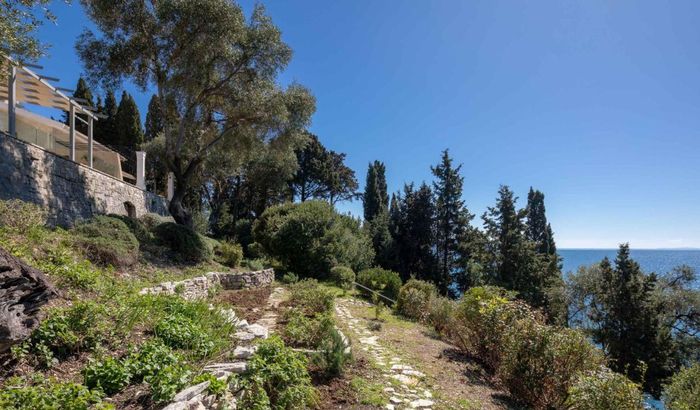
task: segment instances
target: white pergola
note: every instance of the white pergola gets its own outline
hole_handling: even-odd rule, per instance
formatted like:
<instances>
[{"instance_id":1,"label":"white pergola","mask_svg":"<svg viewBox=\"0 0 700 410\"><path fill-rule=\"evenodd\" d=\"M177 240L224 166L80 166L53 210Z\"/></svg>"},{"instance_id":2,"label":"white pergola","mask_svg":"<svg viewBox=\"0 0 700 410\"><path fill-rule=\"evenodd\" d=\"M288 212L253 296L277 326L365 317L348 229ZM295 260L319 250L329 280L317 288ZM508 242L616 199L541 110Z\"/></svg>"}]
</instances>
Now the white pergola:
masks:
<instances>
[{"instance_id":1,"label":"white pergola","mask_svg":"<svg viewBox=\"0 0 700 410\"><path fill-rule=\"evenodd\" d=\"M79 101L64 94L61 90L70 91L51 85L48 81L59 81L57 79L37 74L29 68L41 69L42 67L29 64L22 65L8 57L0 56L0 100L8 100L8 131L11 136L17 137L17 131L16 108L19 103L27 103L62 110L69 113L69 159L76 162L76 119L86 124L88 128L88 167L93 168L93 157L94 143L93 136L94 122L98 120L98 116L92 111L94 108L83 104ZM76 113L85 115L87 120L76 115Z\"/></svg>"}]
</instances>

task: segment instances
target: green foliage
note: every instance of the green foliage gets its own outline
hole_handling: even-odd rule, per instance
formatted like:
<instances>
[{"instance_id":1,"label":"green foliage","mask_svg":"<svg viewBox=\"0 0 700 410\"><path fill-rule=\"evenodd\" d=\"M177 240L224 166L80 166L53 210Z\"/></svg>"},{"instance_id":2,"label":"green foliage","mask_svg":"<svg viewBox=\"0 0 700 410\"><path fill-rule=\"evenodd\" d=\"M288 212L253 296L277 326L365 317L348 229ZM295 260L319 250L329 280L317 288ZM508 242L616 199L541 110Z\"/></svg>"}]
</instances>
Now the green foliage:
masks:
<instances>
[{"instance_id":1,"label":"green foliage","mask_svg":"<svg viewBox=\"0 0 700 410\"><path fill-rule=\"evenodd\" d=\"M388 270L380 268L370 268L359 272L357 275L357 282L362 285L379 292L390 299L397 300L402 283L398 273Z\"/></svg>"},{"instance_id":2,"label":"green foliage","mask_svg":"<svg viewBox=\"0 0 700 410\"><path fill-rule=\"evenodd\" d=\"M643 396L638 385L622 375L611 371L607 368L602 367L597 370L589 371L579 374L575 382L569 389L569 396L566 401L566 408L574 410L643 410ZM673 406L668 408L673 410Z\"/></svg>"},{"instance_id":3,"label":"green foliage","mask_svg":"<svg viewBox=\"0 0 700 410\"><path fill-rule=\"evenodd\" d=\"M182 360L181 356L177 354L168 346L158 339L150 339L143 344L136 350L130 353L127 357L125 361L131 375L132 381L138 383L145 380L151 380L164 368L170 366L177 366L181 364Z\"/></svg>"},{"instance_id":4,"label":"green foliage","mask_svg":"<svg viewBox=\"0 0 700 410\"><path fill-rule=\"evenodd\" d=\"M104 266L111 265L117 267L125 267L134 264L138 258L139 242L126 224L118 218L106 216L96 216L84 222L77 224L73 231L76 236L76 240L79 246L83 247L86 255L93 262Z\"/></svg>"},{"instance_id":5,"label":"green foliage","mask_svg":"<svg viewBox=\"0 0 700 410\"><path fill-rule=\"evenodd\" d=\"M35 36L36 31L43 23L45 19L54 23L55 17L49 10L50 0L27 0L19 2L4 2L0 8L0 36L3 40L0 44L0 54L12 57L20 61L34 60L45 54L46 48ZM35 11L44 10L41 16Z\"/></svg>"},{"instance_id":6,"label":"green foliage","mask_svg":"<svg viewBox=\"0 0 700 410\"><path fill-rule=\"evenodd\" d=\"M83 385L67 382L61 382L51 379L28 380L20 377L14 377L5 381L4 387L0 392L0 408L10 410L47 410L66 409L77 410L100 409L106 410L114 407L101 403L102 395L100 391L91 391Z\"/></svg>"},{"instance_id":7,"label":"green foliage","mask_svg":"<svg viewBox=\"0 0 700 410\"><path fill-rule=\"evenodd\" d=\"M151 233L158 225L169 222L173 222L172 217L165 217L155 213L147 213L140 217L140 220Z\"/></svg>"},{"instance_id":8,"label":"green foliage","mask_svg":"<svg viewBox=\"0 0 700 410\"><path fill-rule=\"evenodd\" d=\"M329 290L320 286L315 279L305 279L289 287L290 293L290 297L289 301L291 305L296 307L302 311L307 315L312 315L331 312L334 301L334 294Z\"/></svg>"},{"instance_id":9,"label":"green foliage","mask_svg":"<svg viewBox=\"0 0 700 410\"><path fill-rule=\"evenodd\" d=\"M293 347L316 348L320 346L321 342L330 337L334 329L333 320L329 313L324 313L309 317L303 314L301 310L294 308L285 311L282 319L285 325L282 331L282 336L285 342Z\"/></svg>"},{"instance_id":10,"label":"green foliage","mask_svg":"<svg viewBox=\"0 0 700 410\"><path fill-rule=\"evenodd\" d=\"M219 396L225 392L228 386L227 379L219 380L215 375L211 373L205 372L197 376L192 380L192 384L196 385L205 382L209 382L209 386L207 388L207 392L214 395Z\"/></svg>"},{"instance_id":11,"label":"green foliage","mask_svg":"<svg viewBox=\"0 0 700 410\"><path fill-rule=\"evenodd\" d=\"M355 275L354 271L350 268L343 266L335 266L330 270L331 277L335 282L338 286L345 290L349 290L353 288L353 283L355 280Z\"/></svg>"},{"instance_id":12,"label":"green foliage","mask_svg":"<svg viewBox=\"0 0 700 410\"><path fill-rule=\"evenodd\" d=\"M268 401L270 409L279 410L288 410L314 407L318 402L318 394L312 385L307 371L305 358L284 345L283 341L277 336L273 336L259 343L257 352L248 363L248 370L244 376L244 385L250 393L245 396L241 408L262 409L261 405Z\"/></svg>"},{"instance_id":13,"label":"green foliage","mask_svg":"<svg viewBox=\"0 0 700 410\"><path fill-rule=\"evenodd\" d=\"M350 382L350 387L357 393L360 404L377 407L381 407L385 405L387 400L385 399L383 391L384 385L377 383L373 383L360 377L355 377Z\"/></svg>"},{"instance_id":14,"label":"green foliage","mask_svg":"<svg viewBox=\"0 0 700 410\"><path fill-rule=\"evenodd\" d=\"M129 383L131 375L128 367L121 361L112 357L108 357L101 360L90 360L89 364L84 368L82 373L84 378L84 382L87 387L91 389L98 389L109 395L117 393L124 389Z\"/></svg>"},{"instance_id":15,"label":"green foliage","mask_svg":"<svg viewBox=\"0 0 700 410\"><path fill-rule=\"evenodd\" d=\"M126 225L135 237L136 237L140 244L150 243L154 240L154 236L152 232L150 227L141 219L137 219L122 215L110 214L107 216L119 219L126 224Z\"/></svg>"},{"instance_id":16,"label":"green foliage","mask_svg":"<svg viewBox=\"0 0 700 410\"><path fill-rule=\"evenodd\" d=\"M366 268L374 256L369 240L357 221L348 216L339 214L329 203L318 201L308 201L296 204L290 203L268 208L255 223L253 230L256 242L260 243L268 254L281 262L286 269L306 276L319 277L328 274L333 266L344 265L356 269Z\"/></svg>"},{"instance_id":17,"label":"green foliage","mask_svg":"<svg viewBox=\"0 0 700 410\"><path fill-rule=\"evenodd\" d=\"M170 347L191 350L204 357L212 353L214 346L214 342L208 334L193 320L181 314L171 314L157 324L154 330L155 335Z\"/></svg>"},{"instance_id":18,"label":"green foliage","mask_svg":"<svg viewBox=\"0 0 700 410\"><path fill-rule=\"evenodd\" d=\"M214 249L215 259L218 262L224 265L229 267L234 268L238 267L243 258L243 250L240 244L230 242L226 241L220 241Z\"/></svg>"},{"instance_id":19,"label":"green foliage","mask_svg":"<svg viewBox=\"0 0 700 410\"><path fill-rule=\"evenodd\" d=\"M319 353L313 357L314 362L329 376L336 377L342 374L345 366L352 358L351 352L346 352L347 347L341 335L335 328L331 328L328 336L323 339L319 347Z\"/></svg>"},{"instance_id":20,"label":"green foliage","mask_svg":"<svg viewBox=\"0 0 700 410\"><path fill-rule=\"evenodd\" d=\"M178 392L187 386L191 378L192 372L188 366L180 364L165 366L152 376L143 379L150 385L152 399L157 403L164 403L170 401L174 396Z\"/></svg>"},{"instance_id":21,"label":"green foliage","mask_svg":"<svg viewBox=\"0 0 700 410\"><path fill-rule=\"evenodd\" d=\"M424 321L428 319L431 299L437 297L437 289L435 285L431 283L414 279L411 279L400 288L396 308L399 313L408 318L420 321Z\"/></svg>"},{"instance_id":22,"label":"green foliage","mask_svg":"<svg viewBox=\"0 0 700 410\"><path fill-rule=\"evenodd\" d=\"M457 309L457 302L449 298L438 296L430 299L428 305L428 310L427 323L434 328L437 333L449 339L453 339L453 332L457 327L454 322L456 317L455 313Z\"/></svg>"},{"instance_id":23,"label":"green foliage","mask_svg":"<svg viewBox=\"0 0 700 410\"><path fill-rule=\"evenodd\" d=\"M121 146L132 148L139 148L144 141L144 136L141 124L141 119L137 104L130 94L125 91L122 94L115 118L116 128L116 134L117 140L111 143Z\"/></svg>"},{"instance_id":24,"label":"green foliage","mask_svg":"<svg viewBox=\"0 0 700 410\"><path fill-rule=\"evenodd\" d=\"M299 280L299 276L292 272L287 272L282 276L281 281L286 284L293 284L298 282Z\"/></svg>"},{"instance_id":25,"label":"green foliage","mask_svg":"<svg viewBox=\"0 0 700 410\"><path fill-rule=\"evenodd\" d=\"M670 383L665 386L664 393L664 402L668 410L695 410L700 409L700 363L696 363L690 367L684 368L670 379Z\"/></svg>"},{"instance_id":26,"label":"green foliage","mask_svg":"<svg viewBox=\"0 0 700 410\"><path fill-rule=\"evenodd\" d=\"M155 233L157 240L163 245L168 247L182 260L186 262L196 263L208 261L212 260L212 249L200 235L185 226L170 222L166 222L156 226Z\"/></svg>"},{"instance_id":27,"label":"green foliage","mask_svg":"<svg viewBox=\"0 0 700 410\"><path fill-rule=\"evenodd\" d=\"M243 261L243 266L252 271L259 271L264 269L265 267L265 261L262 259L248 259Z\"/></svg>"},{"instance_id":28,"label":"green foliage","mask_svg":"<svg viewBox=\"0 0 700 410\"><path fill-rule=\"evenodd\" d=\"M512 395L520 401L538 409L557 408L563 405L569 389L574 383L578 374L597 370L603 363L603 355L585 337L581 332L569 329L560 329L539 323L531 319L520 319L511 327L507 329L502 347L503 355L500 361L497 373L500 380Z\"/></svg>"},{"instance_id":29,"label":"green foliage","mask_svg":"<svg viewBox=\"0 0 700 410\"><path fill-rule=\"evenodd\" d=\"M29 202L25 202L18 199L6 200L0 200L0 228L6 229L12 232L19 233L25 233L30 230L39 227L43 227L47 221L47 211L35 204Z\"/></svg>"},{"instance_id":30,"label":"green foliage","mask_svg":"<svg viewBox=\"0 0 700 410\"><path fill-rule=\"evenodd\" d=\"M72 254L68 248L62 246L58 246L48 250L44 256L35 263L35 267L48 274L58 282L62 287L75 288L85 290L95 290L102 282L108 274L93 266L89 261L85 260L76 262Z\"/></svg>"}]
</instances>

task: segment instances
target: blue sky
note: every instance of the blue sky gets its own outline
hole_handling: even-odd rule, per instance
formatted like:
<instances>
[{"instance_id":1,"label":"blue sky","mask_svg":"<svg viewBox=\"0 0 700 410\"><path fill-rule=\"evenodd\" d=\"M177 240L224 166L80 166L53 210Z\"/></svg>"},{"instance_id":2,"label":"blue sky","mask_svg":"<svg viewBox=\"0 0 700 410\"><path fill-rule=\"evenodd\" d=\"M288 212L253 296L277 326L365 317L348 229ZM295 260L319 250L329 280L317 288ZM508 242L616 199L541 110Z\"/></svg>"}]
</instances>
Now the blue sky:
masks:
<instances>
[{"instance_id":1,"label":"blue sky","mask_svg":"<svg viewBox=\"0 0 700 410\"><path fill-rule=\"evenodd\" d=\"M495 1L268 0L263 2L295 54L281 81L299 81L315 93L318 108L310 128L330 148L345 153L362 186L368 162L377 159L386 162L389 189L398 191L404 182L431 180L429 166L438 161L441 150L448 148L466 176L464 197L470 210L480 216L494 201L500 183L510 185L520 197L521 206L531 185L545 192L548 215L560 247L613 247L628 240L634 248L677 247L700 247L700 166L700 24L700 2L694 1ZM76 0L72 6L54 5L59 25L45 25L39 37L52 45L49 56L41 61L66 86L73 86L82 68L73 47L77 35L87 23ZM149 95L126 86L134 94L144 116ZM360 214L361 202L340 205L342 210ZM243 1L244 10L250 11L253 1Z\"/></svg>"}]
</instances>

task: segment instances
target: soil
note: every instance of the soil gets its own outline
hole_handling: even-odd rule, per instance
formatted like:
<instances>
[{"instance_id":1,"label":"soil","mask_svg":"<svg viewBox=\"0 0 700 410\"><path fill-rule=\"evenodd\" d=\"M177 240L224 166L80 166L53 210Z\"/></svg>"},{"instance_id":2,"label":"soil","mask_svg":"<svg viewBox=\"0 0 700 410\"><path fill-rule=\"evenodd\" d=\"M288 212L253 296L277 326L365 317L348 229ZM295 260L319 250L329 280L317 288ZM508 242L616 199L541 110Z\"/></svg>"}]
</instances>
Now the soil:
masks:
<instances>
[{"instance_id":1,"label":"soil","mask_svg":"<svg viewBox=\"0 0 700 410\"><path fill-rule=\"evenodd\" d=\"M264 287L260 288L239 290L225 290L218 293L214 298L215 302L228 304L232 306L239 317L244 318L250 323L254 323L264 315L267 304L268 298L272 291L272 287Z\"/></svg>"},{"instance_id":2,"label":"soil","mask_svg":"<svg viewBox=\"0 0 700 410\"><path fill-rule=\"evenodd\" d=\"M360 398L355 390L351 385L351 381L355 378L361 378L367 380L381 380L381 375L368 361L363 355L355 358L352 362L346 366L343 375L338 377L328 377L312 366L309 368L313 384L317 388L320 398L320 403L319 408L324 410L329 409L380 409L381 407L360 404Z\"/></svg>"}]
</instances>

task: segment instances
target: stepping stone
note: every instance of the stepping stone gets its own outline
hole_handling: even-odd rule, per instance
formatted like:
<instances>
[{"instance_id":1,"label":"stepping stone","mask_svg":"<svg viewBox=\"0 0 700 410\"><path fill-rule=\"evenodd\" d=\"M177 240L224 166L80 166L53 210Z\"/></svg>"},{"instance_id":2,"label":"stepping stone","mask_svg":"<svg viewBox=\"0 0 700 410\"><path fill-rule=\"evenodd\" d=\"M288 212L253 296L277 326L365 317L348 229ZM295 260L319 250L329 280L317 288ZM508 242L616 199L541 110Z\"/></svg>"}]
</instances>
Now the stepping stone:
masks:
<instances>
[{"instance_id":1,"label":"stepping stone","mask_svg":"<svg viewBox=\"0 0 700 410\"><path fill-rule=\"evenodd\" d=\"M429 399L433 397L431 392L427 390L425 390L423 394L424 394L425 397Z\"/></svg>"},{"instance_id":2,"label":"stepping stone","mask_svg":"<svg viewBox=\"0 0 700 410\"><path fill-rule=\"evenodd\" d=\"M393 404L387 404L385 407L386 410L394 410L395 408Z\"/></svg>"},{"instance_id":3,"label":"stepping stone","mask_svg":"<svg viewBox=\"0 0 700 410\"><path fill-rule=\"evenodd\" d=\"M406 375L413 376L420 378L426 377L425 376L425 374L419 371L413 370L403 370L402 373Z\"/></svg>"},{"instance_id":4,"label":"stepping stone","mask_svg":"<svg viewBox=\"0 0 700 410\"><path fill-rule=\"evenodd\" d=\"M240 362L220 363L209 365L204 367L204 370L209 372L222 371L226 371L238 374L244 373L247 369L247 363L242 361L238 361Z\"/></svg>"},{"instance_id":5,"label":"stepping stone","mask_svg":"<svg viewBox=\"0 0 700 410\"><path fill-rule=\"evenodd\" d=\"M412 377L402 374L396 374L391 376L392 377L397 380L404 385L411 386L417 385L419 381Z\"/></svg>"},{"instance_id":6,"label":"stepping stone","mask_svg":"<svg viewBox=\"0 0 700 410\"><path fill-rule=\"evenodd\" d=\"M257 324L254 324L247 326L246 331L252 333L255 337L260 338L266 339L268 336L268 329L265 327L261 325Z\"/></svg>"},{"instance_id":7,"label":"stepping stone","mask_svg":"<svg viewBox=\"0 0 700 410\"><path fill-rule=\"evenodd\" d=\"M409 366L405 365L395 364L396 365L392 365L391 370L395 370L401 371L409 370L413 369Z\"/></svg>"},{"instance_id":8,"label":"stepping stone","mask_svg":"<svg viewBox=\"0 0 700 410\"><path fill-rule=\"evenodd\" d=\"M252 333L245 331L240 331L235 333L235 337L238 341L243 342L250 342L254 340L256 336Z\"/></svg>"},{"instance_id":9,"label":"stepping stone","mask_svg":"<svg viewBox=\"0 0 700 410\"><path fill-rule=\"evenodd\" d=\"M394 396L390 397L390 402L394 404L398 404L402 403L402 400Z\"/></svg>"},{"instance_id":10,"label":"stepping stone","mask_svg":"<svg viewBox=\"0 0 700 410\"><path fill-rule=\"evenodd\" d=\"M247 320L243 319L236 323L236 327L240 329L240 328L244 328L248 326L248 324Z\"/></svg>"},{"instance_id":11,"label":"stepping stone","mask_svg":"<svg viewBox=\"0 0 700 410\"><path fill-rule=\"evenodd\" d=\"M255 351L256 353L257 347L255 346L238 346L234 349L233 356L236 359L247 359L254 355Z\"/></svg>"},{"instance_id":12,"label":"stepping stone","mask_svg":"<svg viewBox=\"0 0 700 410\"><path fill-rule=\"evenodd\" d=\"M391 387L388 387L383 389L384 392L391 393L395 392L395 389Z\"/></svg>"},{"instance_id":13,"label":"stepping stone","mask_svg":"<svg viewBox=\"0 0 700 410\"><path fill-rule=\"evenodd\" d=\"M412 408L425 408L430 407L434 405L434 402L430 400L424 399L421 399L410 402L409 405Z\"/></svg>"},{"instance_id":14,"label":"stepping stone","mask_svg":"<svg viewBox=\"0 0 700 410\"><path fill-rule=\"evenodd\" d=\"M177 402L185 402L191 399L201 393L208 388L210 383L209 381L205 381L196 385L188 387L175 395L172 401Z\"/></svg>"}]
</instances>

